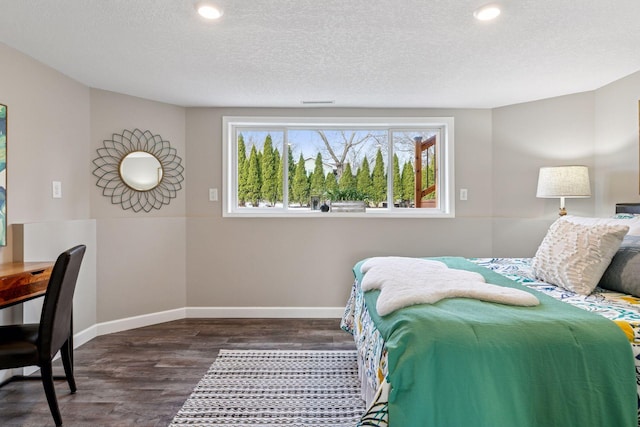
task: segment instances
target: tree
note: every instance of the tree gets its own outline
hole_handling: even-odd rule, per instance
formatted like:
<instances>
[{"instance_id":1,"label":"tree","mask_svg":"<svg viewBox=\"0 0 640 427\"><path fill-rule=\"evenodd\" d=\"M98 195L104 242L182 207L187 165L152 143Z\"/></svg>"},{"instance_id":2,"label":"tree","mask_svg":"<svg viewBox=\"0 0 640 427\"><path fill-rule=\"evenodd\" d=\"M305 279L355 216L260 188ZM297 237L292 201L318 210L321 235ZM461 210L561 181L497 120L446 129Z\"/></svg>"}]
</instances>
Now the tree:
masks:
<instances>
[{"instance_id":1,"label":"tree","mask_svg":"<svg viewBox=\"0 0 640 427\"><path fill-rule=\"evenodd\" d=\"M338 181L340 190L356 189L356 180L352 173L351 166L349 162L347 162L341 175Z\"/></svg>"},{"instance_id":2,"label":"tree","mask_svg":"<svg viewBox=\"0 0 640 427\"><path fill-rule=\"evenodd\" d=\"M399 164L399 160L398 156L394 153L393 164L393 201L402 201L402 183Z\"/></svg>"},{"instance_id":3,"label":"tree","mask_svg":"<svg viewBox=\"0 0 640 427\"><path fill-rule=\"evenodd\" d=\"M248 161L247 182L245 197L254 207L258 207L260 199L261 187L261 183L260 166L258 158L258 153L254 145L252 147Z\"/></svg>"},{"instance_id":4,"label":"tree","mask_svg":"<svg viewBox=\"0 0 640 427\"><path fill-rule=\"evenodd\" d=\"M293 178L295 174L296 166L294 159L292 150L291 145L288 145L288 196L290 204L293 199Z\"/></svg>"},{"instance_id":5,"label":"tree","mask_svg":"<svg viewBox=\"0 0 640 427\"><path fill-rule=\"evenodd\" d=\"M402 200L406 202L410 202L414 199L415 193L415 181L414 170L413 166L411 162L405 162L402 171L402 178L401 176L402 184Z\"/></svg>"},{"instance_id":6,"label":"tree","mask_svg":"<svg viewBox=\"0 0 640 427\"><path fill-rule=\"evenodd\" d=\"M323 164L322 157L321 153L318 153L316 157L314 169L310 179L310 194L317 196L324 194L325 190L325 181Z\"/></svg>"},{"instance_id":7,"label":"tree","mask_svg":"<svg viewBox=\"0 0 640 427\"><path fill-rule=\"evenodd\" d=\"M300 204L300 206L306 205L309 200L309 183L306 171L305 165L305 161L301 152L298 162L295 167L295 171L293 177L293 188L292 190L293 194L292 201Z\"/></svg>"},{"instance_id":8,"label":"tree","mask_svg":"<svg viewBox=\"0 0 640 427\"><path fill-rule=\"evenodd\" d=\"M387 199L387 181L385 173L384 162L382 153L380 149L377 150L374 168L372 174L372 188L370 196L372 201L376 206Z\"/></svg>"},{"instance_id":9,"label":"tree","mask_svg":"<svg viewBox=\"0 0 640 427\"><path fill-rule=\"evenodd\" d=\"M282 158L277 148L274 151L274 160L276 167L276 173L277 185L276 194L277 202L283 202L283 167Z\"/></svg>"},{"instance_id":10,"label":"tree","mask_svg":"<svg viewBox=\"0 0 640 427\"><path fill-rule=\"evenodd\" d=\"M277 177L276 160L274 157L271 134L268 134L265 139L261 159L261 198L266 201L267 201L273 206L277 200L277 190L278 186Z\"/></svg>"},{"instance_id":11,"label":"tree","mask_svg":"<svg viewBox=\"0 0 640 427\"><path fill-rule=\"evenodd\" d=\"M247 181L247 175L248 171L247 166L246 147L242 133L238 134L238 169L237 167L238 175L238 202L239 206L245 206L246 201Z\"/></svg>"},{"instance_id":12,"label":"tree","mask_svg":"<svg viewBox=\"0 0 640 427\"><path fill-rule=\"evenodd\" d=\"M356 189L360 192L368 197L372 196L371 195L372 189L372 183L369 163L366 154L356 175Z\"/></svg>"},{"instance_id":13,"label":"tree","mask_svg":"<svg viewBox=\"0 0 640 427\"><path fill-rule=\"evenodd\" d=\"M328 158L332 160L329 164L337 173L339 182L348 164L347 159L349 155L357 155L357 151L360 146L367 141L374 137L368 131L365 135L361 132L340 130L338 131L339 139L337 136L330 139L324 130L318 130L317 132L323 142Z\"/></svg>"},{"instance_id":14,"label":"tree","mask_svg":"<svg viewBox=\"0 0 640 427\"><path fill-rule=\"evenodd\" d=\"M332 194L339 188L336 176L333 172L329 172L326 177L325 184L325 189L328 194Z\"/></svg>"}]
</instances>

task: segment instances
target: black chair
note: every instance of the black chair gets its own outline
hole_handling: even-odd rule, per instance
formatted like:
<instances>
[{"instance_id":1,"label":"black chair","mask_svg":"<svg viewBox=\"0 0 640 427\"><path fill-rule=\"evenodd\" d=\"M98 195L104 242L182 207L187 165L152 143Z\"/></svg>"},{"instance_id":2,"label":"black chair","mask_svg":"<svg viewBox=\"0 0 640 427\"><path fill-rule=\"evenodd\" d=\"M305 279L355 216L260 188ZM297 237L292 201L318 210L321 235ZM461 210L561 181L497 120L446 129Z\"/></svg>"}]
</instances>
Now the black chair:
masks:
<instances>
[{"instance_id":1,"label":"black chair","mask_svg":"<svg viewBox=\"0 0 640 427\"><path fill-rule=\"evenodd\" d=\"M54 265L45 296L39 324L25 324L0 326L0 369L9 369L36 365L40 367L43 385L51 413L57 426L61 426L62 422L55 391L52 372L52 360L60 349L66 379L73 394L77 390L73 374L72 309L72 300L82 259L86 249L86 245L78 245L60 254Z\"/></svg>"}]
</instances>

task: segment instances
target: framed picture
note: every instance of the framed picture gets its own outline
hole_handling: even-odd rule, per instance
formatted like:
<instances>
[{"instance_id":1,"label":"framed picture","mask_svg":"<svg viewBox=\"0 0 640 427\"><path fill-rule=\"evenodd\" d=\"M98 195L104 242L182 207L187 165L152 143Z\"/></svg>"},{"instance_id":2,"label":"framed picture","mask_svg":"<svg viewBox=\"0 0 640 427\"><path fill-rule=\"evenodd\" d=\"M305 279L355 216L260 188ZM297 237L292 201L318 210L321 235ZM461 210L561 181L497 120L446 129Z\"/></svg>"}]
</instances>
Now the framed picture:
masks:
<instances>
[{"instance_id":1,"label":"framed picture","mask_svg":"<svg viewBox=\"0 0 640 427\"><path fill-rule=\"evenodd\" d=\"M0 246L6 246L7 242L6 200L6 193L7 175L6 171L7 145L7 106L0 103Z\"/></svg>"}]
</instances>

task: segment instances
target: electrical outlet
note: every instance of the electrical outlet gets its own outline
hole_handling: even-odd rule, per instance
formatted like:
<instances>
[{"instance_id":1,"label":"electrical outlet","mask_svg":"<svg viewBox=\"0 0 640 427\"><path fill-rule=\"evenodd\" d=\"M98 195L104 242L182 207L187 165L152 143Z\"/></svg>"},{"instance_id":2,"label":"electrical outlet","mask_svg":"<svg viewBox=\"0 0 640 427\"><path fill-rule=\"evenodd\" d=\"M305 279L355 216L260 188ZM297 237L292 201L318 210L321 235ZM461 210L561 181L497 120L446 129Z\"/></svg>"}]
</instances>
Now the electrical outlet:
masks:
<instances>
[{"instance_id":1,"label":"electrical outlet","mask_svg":"<svg viewBox=\"0 0 640 427\"><path fill-rule=\"evenodd\" d=\"M460 200L462 201L466 201L468 197L468 190L466 189L460 189Z\"/></svg>"},{"instance_id":2,"label":"electrical outlet","mask_svg":"<svg viewBox=\"0 0 640 427\"><path fill-rule=\"evenodd\" d=\"M61 182L59 181L52 181L52 197L55 198L62 198L62 191Z\"/></svg>"},{"instance_id":3,"label":"electrical outlet","mask_svg":"<svg viewBox=\"0 0 640 427\"><path fill-rule=\"evenodd\" d=\"M209 191L209 201L218 201L218 189L216 188L210 188Z\"/></svg>"}]
</instances>

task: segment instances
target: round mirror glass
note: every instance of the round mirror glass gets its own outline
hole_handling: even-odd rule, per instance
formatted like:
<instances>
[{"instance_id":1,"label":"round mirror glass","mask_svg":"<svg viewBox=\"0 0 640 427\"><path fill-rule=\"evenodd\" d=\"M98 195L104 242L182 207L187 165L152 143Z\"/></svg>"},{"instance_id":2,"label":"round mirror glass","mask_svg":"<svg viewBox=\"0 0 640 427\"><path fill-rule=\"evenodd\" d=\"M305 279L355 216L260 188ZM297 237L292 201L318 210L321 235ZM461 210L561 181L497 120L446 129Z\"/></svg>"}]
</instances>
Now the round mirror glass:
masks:
<instances>
[{"instance_id":1,"label":"round mirror glass","mask_svg":"<svg viewBox=\"0 0 640 427\"><path fill-rule=\"evenodd\" d=\"M163 174L162 166L159 160L150 153L142 151L134 151L125 156L120 163L119 172L122 179L128 186L135 190L142 191L146 191L151 190L159 185L162 180Z\"/></svg>"}]
</instances>

